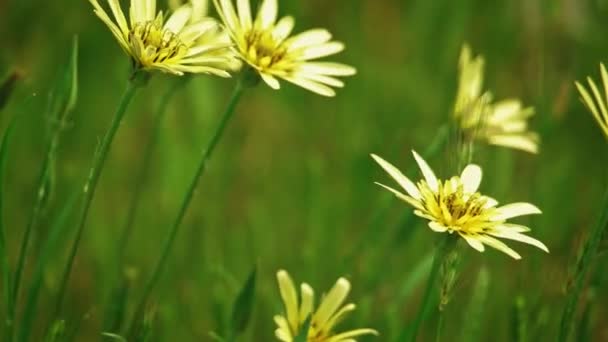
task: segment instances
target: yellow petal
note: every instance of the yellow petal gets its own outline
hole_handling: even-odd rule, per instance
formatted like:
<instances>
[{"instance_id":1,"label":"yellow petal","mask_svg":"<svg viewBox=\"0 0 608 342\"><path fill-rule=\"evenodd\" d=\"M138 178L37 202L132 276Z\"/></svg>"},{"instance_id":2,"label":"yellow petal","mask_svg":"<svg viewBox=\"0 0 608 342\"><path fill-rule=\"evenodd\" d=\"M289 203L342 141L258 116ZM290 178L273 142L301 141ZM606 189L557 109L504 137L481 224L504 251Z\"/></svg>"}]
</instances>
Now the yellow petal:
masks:
<instances>
[{"instance_id":1,"label":"yellow petal","mask_svg":"<svg viewBox=\"0 0 608 342\"><path fill-rule=\"evenodd\" d=\"M492 220L497 221L501 221L509 219L514 217L526 215L536 214L540 214L542 213L540 209L529 203L521 202L519 203L514 203L506 205L496 208L497 212L492 218Z\"/></svg>"},{"instance_id":2,"label":"yellow petal","mask_svg":"<svg viewBox=\"0 0 608 342\"><path fill-rule=\"evenodd\" d=\"M415 184L411 181L399 170L391 164L375 154L371 154L372 158L406 191L408 195L417 200L421 200L421 195L418 189Z\"/></svg>"},{"instance_id":3,"label":"yellow petal","mask_svg":"<svg viewBox=\"0 0 608 342\"><path fill-rule=\"evenodd\" d=\"M461 181L463 185L463 189L465 193L475 193L478 189L482 179L482 169L478 166L474 164L470 164L466 166L461 175Z\"/></svg>"},{"instance_id":4,"label":"yellow petal","mask_svg":"<svg viewBox=\"0 0 608 342\"><path fill-rule=\"evenodd\" d=\"M424 177L430 188L434 193L438 193L439 184L437 179L434 173L424 159L420 156L413 150L412 151L415 159Z\"/></svg>"}]
</instances>

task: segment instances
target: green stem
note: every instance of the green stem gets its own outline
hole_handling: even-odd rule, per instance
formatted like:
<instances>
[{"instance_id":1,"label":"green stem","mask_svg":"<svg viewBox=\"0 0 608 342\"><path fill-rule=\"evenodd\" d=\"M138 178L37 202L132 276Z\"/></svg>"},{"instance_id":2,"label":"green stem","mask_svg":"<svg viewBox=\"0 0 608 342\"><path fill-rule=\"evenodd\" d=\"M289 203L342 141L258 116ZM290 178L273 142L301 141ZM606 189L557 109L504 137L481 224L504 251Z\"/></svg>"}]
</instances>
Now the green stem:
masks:
<instances>
[{"instance_id":1,"label":"green stem","mask_svg":"<svg viewBox=\"0 0 608 342\"><path fill-rule=\"evenodd\" d=\"M600 207L602 211L599 219L594 229L586 242L581 256L576 265L576 272L574 276L574 285L568 296L562 317L560 326L559 341L564 342L568 340L572 326L574 322L573 320L576 309L583 287L585 277L591 267L592 262L597 253L598 248L604 233L608 231L608 190L607 188L603 201L603 205Z\"/></svg>"},{"instance_id":2,"label":"green stem","mask_svg":"<svg viewBox=\"0 0 608 342\"><path fill-rule=\"evenodd\" d=\"M154 149L159 138L163 121L170 101L180 88L186 84L190 77L186 77L185 80L180 78L173 84L161 98L157 111L154 118L153 128L150 139L147 145L142 162L141 167L137 175L132 197L118 245L118 259L120 263L125 255L127 245L133 229L133 225L134 221L142 194L143 187L145 183L146 175L151 163Z\"/></svg>"},{"instance_id":3,"label":"green stem","mask_svg":"<svg viewBox=\"0 0 608 342\"><path fill-rule=\"evenodd\" d=\"M447 235L441 238L441 240L436 248L432 266L423 298L417 315L410 330L410 335L407 340L415 342L422 322L431 306L431 302L441 267L446 257L457 241L456 237L451 235Z\"/></svg>"},{"instance_id":4,"label":"green stem","mask_svg":"<svg viewBox=\"0 0 608 342\"><path fill-rule=\"evenodd\" d=\"M201 159L194 176L183 200L176 218L171 227L163 245L161 254L150 279L145 287L135 312L134 320L131 325L131 336L135 331L135 320L144 310L147 301L154 287L158 281L162 273L174 242L182 222L188 209L202 175L211 156L222 136L227 124L234 113L237 105L245 89L243 81L239 80L236 85L231 98L225 111L220 120L219 124L206 148L203 151Z\"/></svg>"},{"instance_id":5,"label":"green stem","mask_svg":"<svg viewBox=\"0 0 608 342\"><path fill-rule=\"evenodd\" d=\"M438 319L437 326L435 342L440 342L441 340L441 336L443 324L444 317L443 310L439 310L438 315Z\"/></svg>"},{"instance_id":6,"label":"green stem","mask_svg":"<svg viewBox=\"0 0 608 342\"><path fill-rule=\"evenodd\" d=\"M124 263L128 243L133 231L133 226L142 196L147 174L151 164L154 151L160 136L163 122L170 102L173 97L181 88L187 84L191 77L188 76L176 79L169 87L166 92L162 95L153 120L153 125L149 140L145 149L141 165L136 176L132 196L120 237L117 245L116 258L116 265L114 270L117 283L116 288L112 291L109 305L107 310L105 328L106 331L118 331L124 315L124 306L126 301L124 281L121 272L121 267Z\"/></svg>"},{"instance_id":7,"label":"green stem","mask_svg":"<svg viewBox=\"0 0 608 342\"><path fill-rule=\"evenodd\" d=\"M84 230L92 200L111 145L129 104L133 98L137 89L142 85L135 79L131 79L128 83L111 124L110 128L105 135L98 150L95 154L93 162L88 179L83 189L84 203L83 209L77 227L77 232L71 248L66 267L63 274L57 299L55 317L60 315L68 282L72 268Z\"/></svg>"}]
</instances>

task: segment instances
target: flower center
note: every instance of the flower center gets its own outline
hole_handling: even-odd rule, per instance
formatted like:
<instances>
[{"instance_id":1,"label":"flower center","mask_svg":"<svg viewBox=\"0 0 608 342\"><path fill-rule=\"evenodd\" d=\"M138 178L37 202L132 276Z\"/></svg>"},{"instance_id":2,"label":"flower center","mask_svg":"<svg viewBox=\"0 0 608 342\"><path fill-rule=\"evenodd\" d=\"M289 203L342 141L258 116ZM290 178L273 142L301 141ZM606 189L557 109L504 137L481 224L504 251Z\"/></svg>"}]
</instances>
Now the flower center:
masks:
<instances>
[{"instance_id":1,"label":"flower center","mask_svg":"<svg viewBox=\"0 0 608 342\"><path fill-rule=\"evenodd\" d=\"M178 59L184 56L187 52L187 48L175 33L163 28L159 21L148 21L150 22L137 23L131 30L129 34L129 42L137 60L142 66L146 67L154 64L167 62L172 59Z\"/></svg>"},{"instance_id":2,"label":"flower center","mask_svg":"<svg viewBox=\"0 0 608 342\"><path fill-rule=\"evenodd\" d=\"M458 179L451 179L439 184L439 188L437 194L432 191L424 180L419 183L419 187L422 191L423 195L424 206L437 221L451 231L457 231L474 234L483 232L495 224L490 219L491 209L486 209L487 198L478 193L468 194L464 192L462 182Z\"/></svg>"},{"instance_id":3,"label":"flower center","mask_svg":"<svg viewBox=\"0 0 608 342\"><path fill-rule=\"evenodd\" d=\"M287 51L286 47L283 44L283 40L278 40L273 36L271 31L264 31L252 29L245 36L245 53L249 62L255 66L262 69L269 68L284 59Z\"/></svg>"}]
</instances>

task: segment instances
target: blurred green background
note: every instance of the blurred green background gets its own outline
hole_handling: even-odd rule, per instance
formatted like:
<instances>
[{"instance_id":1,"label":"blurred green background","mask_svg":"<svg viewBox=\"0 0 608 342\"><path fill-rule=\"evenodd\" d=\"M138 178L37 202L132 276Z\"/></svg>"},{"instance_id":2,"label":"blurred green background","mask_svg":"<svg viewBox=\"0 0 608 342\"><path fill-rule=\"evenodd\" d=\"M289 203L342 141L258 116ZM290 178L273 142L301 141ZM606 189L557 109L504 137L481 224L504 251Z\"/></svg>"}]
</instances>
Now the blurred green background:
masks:
<instances>
[{"instance_id":1,"label":"blurred green background","mask_svg":"<svg viewBox=\"0 0 608 342\"><path fill-rule=\"evenodd\" d=\"M255 263L258 267L258 286L253 319L243 341L272 341L275 326L271 318L283 310L275 278L276 270L286 268L297 282L307 281L320 294L328 290L339 276L346 276L354 286L349 299L359 307L339 328L370 327L379 330L382 336L361 341L393 341L413 319L419 306L436 236L421 219L403 218L412 209L373 184L374 180L392 183L368 155L376 152L404 170L414 170L410 150L423 151L449 117L456 89L458 52L465 41L486 58L486 87L499 99L516 96L537 109L531 125L543 137L539 156L493 147L479 148L475 161L485 169L481 190L504 203L523 201L534 203L544 211L542 216L517 220L532 226L532 234L552 250L548 255L522 244L512 243L524 258L517 262L491 249L483 254L463 247L461 270L451 301L444 311L444 340L458 339L466 329L479 329L478 340L523 341L555 341L574 260L599 213L602 191L607 187L607 144L601 132L578 98L572 82L588 76L599 77L599 64L607 56L608 1L602 0L416 0L406 1L388 0L282 0L279 11L296 17L296 31L325 26L348 48L331 59L358 67L358 73L335 98L327 99L287 84L278 92L261 85L245 95L199 187L154 298L156 315L152 341L209 341L208 331L221 331L235 297ZM5 184L5 225L11 262L16 261L19 243L36 195L36 179L42 163L51 122L46 113L48 96L68 59L74 34L79 36L79 101L64 130L55 165L52 192L41 223L35 230L25 275L26 286L51 224L70 196L84 185L94 151L108 126L129 73L129 61L87 1L0 0L0 79L15 69L23 75L8 106L0 112L0 126L4 129L12 116L19 116L10 149ZM133 102L115 140L100 183L70 283L64 317L78 342L100 339L108 298L116 284L114 255L161 93L182 79L157 74ZM170 102L127 250L128 304L132 308L157 259L159 250L199 159L199 155L219 117L234 81L198 75ZM608 281L606 252L597 257L576 318L576 340L608 341L607 325ZM44 273L44 285L33 340L39 340L52 317L52 304L76 226L74 222ZM445 152L428 161L442 177L452 176ZM419 340L433 340L436 315L426 318ZM466 311L470 301L481 294L483 314L471 317ZM487 286L479 290L478 274L483 269L488 271Z\"/></svg>"}]
</instances>

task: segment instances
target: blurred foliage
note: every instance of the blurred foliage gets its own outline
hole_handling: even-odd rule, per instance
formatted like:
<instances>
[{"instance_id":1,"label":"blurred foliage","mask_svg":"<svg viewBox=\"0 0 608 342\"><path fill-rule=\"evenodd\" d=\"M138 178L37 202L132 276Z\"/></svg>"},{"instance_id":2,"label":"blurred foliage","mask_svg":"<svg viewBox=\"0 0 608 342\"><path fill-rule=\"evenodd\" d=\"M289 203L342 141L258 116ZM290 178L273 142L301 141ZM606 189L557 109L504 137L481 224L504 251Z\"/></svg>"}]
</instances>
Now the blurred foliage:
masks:
<instances>
[{"instance_id":1,"label":"blurred foliage","mask_svg":"<svg viewBox=\"0 0 608 342\"><path fill-rule=\"evenodd\" d=\"M207 341L210 333L226 326L233 304L253 266L257 264L256 305L243 341L271 341L275 327L271 317L283 310L274 275L280 267L318 288L326 288L343 274L354 284L350 298L359 306L343 327L373 327L381 332L380 342L394 337L414 319L422 295L428 259L437 237L416 217L400 224L408 207L377 188L372 182L385 177L368 155L375 151L405 170L412 162L408 150L425 150L448 117L455 93L458 52L465 41L486 58L486 86L499 98L515 96L538 109L532 125L543 137L539 156L492 147L479 150L475 161L485 169L482 190L503 202L528 201L540 207L544 214L529 220L533 236L548 244L550 255L522 245L515 246L525 259L517 262L493 250L482 254L463 248L461 271L444 312L443 337L475 334L477 340L555 340L572 264L600 210L601 190L606 187L607 143L576 95L572 82L598 73L598 62L607 60L608 48L603 33L608 29L608 0L575 0L381 0L281 0L279 12L296 17L296 31L312 27L326 27L348 48L335 59L358 67L358 73L334 99L326 99L290 85L277 92L261 85L245 96L205 174L154 299L155 307L145 321L151 340ZM45 115L50 92L70 55L73 35L80 36L78 101L62 134L62 143L55 158L54 192L34 233L24 277L28 287L53 225L73 193L83 186L94 151L110 121L129 71L129 61L86 1L0 0L0 83L15 69L20 72L12 96L0 112L0 128L5 129L12 117L19 116L11 142L5 180L4 226L11 265L17 261L20 240L37 194L36 183L53 121ZM106 165L69 287L65 321L54 321L52 305L74 229L70 230L45 269L33 340L42 340L47 326L55 324L50 341L62 334L83 342L101 338L105 310L116 284L114 257L133 189L161 96L171 85L172 78L158 73L135 99L118 134ZM171 101L161 132L126 257L128 313L158 257L160 246L194 171L199 152L218 119L234 81L201 76L194 79ZM608 282L595 276L591 294L586 295L578 335L594 341L608 339L608 329L601 318L607 316ZM442 153L428 162L444 177L452 174ZM431 315L423 324L421 340L433 339L436 318ZM472 325L462 310L468 307L490 324ZM605 252L594 261L600 266L607 261Z\"/></svg>"}]
</instances>

